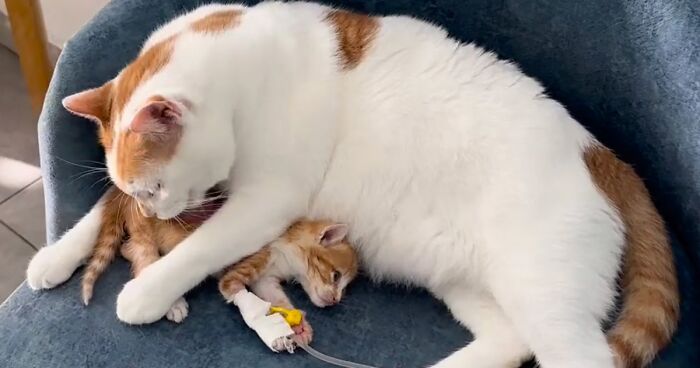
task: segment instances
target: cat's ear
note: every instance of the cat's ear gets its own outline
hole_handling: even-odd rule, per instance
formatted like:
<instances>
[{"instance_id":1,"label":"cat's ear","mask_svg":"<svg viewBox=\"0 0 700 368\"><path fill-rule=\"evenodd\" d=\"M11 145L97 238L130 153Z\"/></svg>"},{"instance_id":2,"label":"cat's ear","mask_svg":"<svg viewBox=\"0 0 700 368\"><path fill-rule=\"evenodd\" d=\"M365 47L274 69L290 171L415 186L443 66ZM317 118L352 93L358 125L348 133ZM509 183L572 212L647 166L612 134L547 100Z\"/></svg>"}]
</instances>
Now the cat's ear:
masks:
<instances>
[{"instance_id":1,"label":"cat's ear","mask_svg":"<svg viewBox=\"0 0 700 368\"><path fill-rule=\"evenodd\" d=\"M333 224L325 227L321 232L319 239L319 243L324 246L334 245L342 241L346 236L348 232L348 228L346 224Z\"/></svg>"},{"instance_id":2,"label":"cat's ear","mask_svg":"<svg viewBox=\"0 0 700 368\"><path fill-rule=\"evenodd\" d=\"M65 97L62 101L63 106L70 112L74 114L88 119L101 124L107 124L110 120L110 110L112 94L112 82L110 81L100 87L90 89Z\"/></svg>"},{"instance_id":3,"label":"cat's ear","mask_svg":"<svg viewBox=\"0 0 700 368\"><path fill-rule=\"evenodd\" d=\"M157 134L161 134L170 132L181 125L182 115L184 105L176 101L163 98L157 98L150 101L137 112L130 124L130 129L135 132L145 134L153 133Z\"/></svg>"}]
</instances>

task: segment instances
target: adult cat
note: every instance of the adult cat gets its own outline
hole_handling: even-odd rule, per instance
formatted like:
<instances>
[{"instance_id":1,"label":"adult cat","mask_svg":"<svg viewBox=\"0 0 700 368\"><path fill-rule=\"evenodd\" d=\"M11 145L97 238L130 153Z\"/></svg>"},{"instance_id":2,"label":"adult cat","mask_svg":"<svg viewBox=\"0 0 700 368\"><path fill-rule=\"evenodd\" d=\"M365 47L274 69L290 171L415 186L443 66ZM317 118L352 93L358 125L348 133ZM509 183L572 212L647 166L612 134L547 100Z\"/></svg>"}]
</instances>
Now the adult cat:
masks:
<instances>
[{"instance_id":1,"label":"adult cat","mask_svg":"<svg viewBox=\"0 0 700 368\"><path fill-rule=\"evenodd\" d=\"M351 241L357 245L365 267L376 279L390 279L426 287L447 304L456 318L475 333L476 340L436 365L440 367L515 367L533 352L543 368L612 367L643 365L668 341L677 323L678 299L675 272L663 224L639 178L574 120L560 104L548 98L539 83L521 73L517 67L477 47L450 39L443 29L406 17L369 17L307 3L266 2L254 7L212 5L199 8L166 24L149 38L139 56L108 84L66 98L63 103L70 111L99 122L110 175L115 184L160 218L170 218L199 203L207 189L223 179L231 179L230 198L226 205L175 249L125 286L117 301L117 316L127 323L146 323L161 318L176 299L212 273L259 249L280 234L296 218L307 216L349 223ZM101 202L56 244L39 252L28 267L28 283L34 288L48 288L66 280L92 248L103 206ZM615 299L615 284L625 244L629 244L623 281L625 304L620 318L607 339L600 326Z\"/></svg>"}]
</instances>

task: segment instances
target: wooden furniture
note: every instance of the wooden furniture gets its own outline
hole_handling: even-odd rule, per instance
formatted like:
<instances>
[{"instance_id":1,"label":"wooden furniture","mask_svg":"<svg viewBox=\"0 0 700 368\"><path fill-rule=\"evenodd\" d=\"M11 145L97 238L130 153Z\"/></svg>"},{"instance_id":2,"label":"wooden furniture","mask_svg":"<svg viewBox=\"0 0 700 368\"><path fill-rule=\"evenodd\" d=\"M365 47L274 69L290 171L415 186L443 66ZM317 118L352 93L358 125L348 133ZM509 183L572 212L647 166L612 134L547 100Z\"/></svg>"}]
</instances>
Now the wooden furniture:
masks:
<instances>
[{"instance_id":1,"label":"wooden furniture","mask_svg":"<svg viewBox=\"0 0 700 368\"><path fill-rule=\"evenodd\" d=\"M48 47L46 33L40 5L38 0L5 0L16 49L18 53L23 75L27 85L34 112L38 115L42 108L45 96L51 77L53 68L48 55Z\"/></svg>"}]
</instances>

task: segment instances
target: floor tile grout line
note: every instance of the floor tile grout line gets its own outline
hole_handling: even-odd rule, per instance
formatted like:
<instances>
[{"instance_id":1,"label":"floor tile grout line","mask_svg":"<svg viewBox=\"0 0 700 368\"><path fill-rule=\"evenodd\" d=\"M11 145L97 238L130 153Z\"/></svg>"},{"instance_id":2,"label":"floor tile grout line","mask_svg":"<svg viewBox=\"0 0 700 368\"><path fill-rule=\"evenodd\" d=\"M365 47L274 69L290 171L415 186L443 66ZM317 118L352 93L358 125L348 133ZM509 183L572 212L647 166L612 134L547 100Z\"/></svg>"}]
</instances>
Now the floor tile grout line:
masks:
<instances>
[{"instance_id":1,"label":"floor tile grout line","mask_svg":"<svg viewBox=\"0 0 700 368\"><path fill-rule=\"evenodd\" d=\"M0 205L2 205L10 200L29 187L42 179L41 175L38 178L34 179L34 180L18 190L6 198L0 201Z\"/></svg>"},{"instance_id":2,"label":"floor tile grout line","mask_svg":"<svg viewBox=\"0 0 700 368\"><path fill-rule=\"evenodd\" d=\"M34 251L38 251L38 249L27 239L11 227L6 223L4 221L0 220L0 225L2 225L7 228L7 229L18 237L25 243L31 247Z\"/></svg>"}]
</instances>

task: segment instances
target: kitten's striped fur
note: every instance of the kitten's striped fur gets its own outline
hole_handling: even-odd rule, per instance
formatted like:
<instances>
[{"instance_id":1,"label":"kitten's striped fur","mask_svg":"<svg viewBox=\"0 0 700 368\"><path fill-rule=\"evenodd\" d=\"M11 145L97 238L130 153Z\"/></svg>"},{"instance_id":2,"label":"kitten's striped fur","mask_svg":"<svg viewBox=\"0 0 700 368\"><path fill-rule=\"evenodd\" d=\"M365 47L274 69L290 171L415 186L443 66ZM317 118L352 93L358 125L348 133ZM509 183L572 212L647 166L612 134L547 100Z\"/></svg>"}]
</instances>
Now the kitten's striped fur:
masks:
<instances>
[{"instance_id":1,"label":"kitten's striped fur","mask_svg":"<svg viewBox=\"0 0 700 368\"><path fill-rule=\"evenodd\" d=\"M345 226L326 221L301 220L292 225L281 237L258 252L225 269L220 275L219 289L224 299L229 300L239 291L249 285L262 298L276 305L288 308L294 308L281 288L280 282L294 279L302 284L314 303L319 306L327 306L339 302L348 283L356 276L358 267L357 255L345 239ZM177 220L161 220L143 215L134 199L115 188L111 188L106 195L101 227L96 244L86 266L82 282L82 301L87 305L92 297L95 283L112 261L119 250L124 258L131 262L134 278L145 268L170 251L197 227L197 223L185 222ZM167 317L179 323L186 315L186 304L182 298ZM306 322L301 331L308 342L311 336L310 326Z\"/></svg>"}]
</instances>

